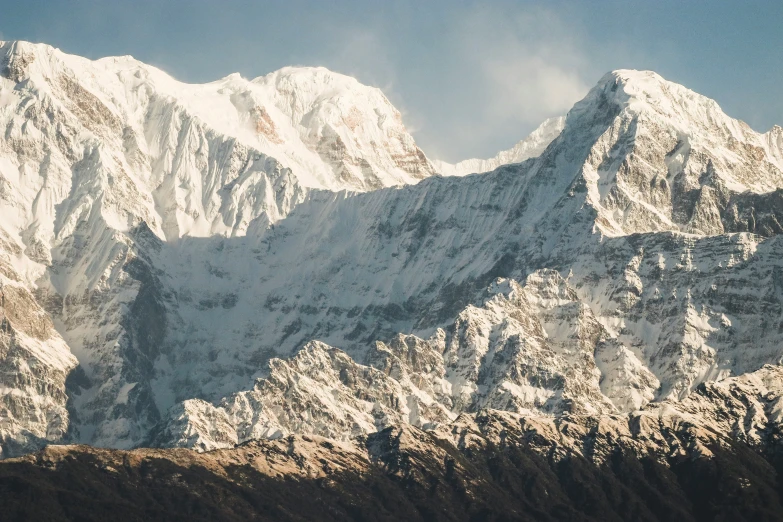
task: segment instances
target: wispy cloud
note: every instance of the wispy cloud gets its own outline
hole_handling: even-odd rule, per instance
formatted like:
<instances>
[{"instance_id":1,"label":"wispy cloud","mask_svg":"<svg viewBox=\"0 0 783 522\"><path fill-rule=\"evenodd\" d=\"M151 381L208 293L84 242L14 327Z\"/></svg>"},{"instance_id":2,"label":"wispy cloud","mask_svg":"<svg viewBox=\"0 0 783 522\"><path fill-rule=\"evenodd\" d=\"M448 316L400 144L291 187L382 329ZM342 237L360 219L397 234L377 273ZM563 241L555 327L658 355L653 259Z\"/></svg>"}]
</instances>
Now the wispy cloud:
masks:
<instances>
[{"instance_id":1,"label":"wispy cloud","mask_svg":"<svg viewBox=\"0 0 783 522\"><path fill-rule=\"evenodd\" d=\"M418 123L422 116L408 111L404 95L398 91L397 87L400 83L400 75L406 71L400 71L395 59L394 42L389 40L378 25L367 24L363 27L347 26L340 29L341 36L339 43L329 57L327 66L335 69L342 73L355 77L363 83L379 88L402 114L409 132L415 133L419 127Z\"/></svg>"},{"instance_id":2,"label":"wispy cloud","mask_svg":"<svg viewBox=\"0 0 783 522\"><path fill-rule=\"evenodd\" d=\"M468 156L489 156L521 139L547 117L563 114L586 93L590 85L599 77L586 54L578 22L566 22L555 12L547 9L526 7L516 0L507 2L457 2L440 5L402 1L386 4L379 10L359 15L350 10L315 9L306 11L297 19L308 48L293 55L293 60L308 65L323 65L339 72L354 76L362 82L379 87L402 113L406 125L426 152L433 157L457 161Z\"/></svg>"},{"instance_id":3,"label":"wispy cloud","mask_svg":"<svg viewBox=\"0 0 783 522\"><path fill-rule=\"evenodd\" d=\"M365 28L350 27L343 30L339 46L333 58L336 63L347 64L348 69L343 72L357 76L365 76L367 81L377 84L388 84L394 74L394 68L389 56L388 44L380 37L378 32Z\"/></svg>"},{"instance_id":4,"label":"wispy cloud","mask_svg":"<svg viewBox=\"0 0 783 522\"><path fill-rule=\"evenodd\" d=\"M481 93L477 101L480 121L473 122L469 132L495 133L498 127L530 129L548 117L564 113L587 92L592 82L589 60L582 50L575 28L570 28L552 11L537 9L524 12L509 12L501 10L481 8L464 13L457 25L454 35L457 50L476 76L465 80L479 83L475 92Z\"/></svg>"},{"instance_id":5,"label":"wispy cloud","mask_svg":"<svg viewBox=\"0 0 783 522\"><path fill-rule=\"evenodd\" d=\"M508 53L493 54L482 64L488 85L489 106L494 116L514 118L524 122L533 123L553 114L566 111L587 91L588 85L581 76L577 68L563 63L572 59L569 50L553 49L543 46L517 46L508 48Z\"/></svg>"}]
</instances>

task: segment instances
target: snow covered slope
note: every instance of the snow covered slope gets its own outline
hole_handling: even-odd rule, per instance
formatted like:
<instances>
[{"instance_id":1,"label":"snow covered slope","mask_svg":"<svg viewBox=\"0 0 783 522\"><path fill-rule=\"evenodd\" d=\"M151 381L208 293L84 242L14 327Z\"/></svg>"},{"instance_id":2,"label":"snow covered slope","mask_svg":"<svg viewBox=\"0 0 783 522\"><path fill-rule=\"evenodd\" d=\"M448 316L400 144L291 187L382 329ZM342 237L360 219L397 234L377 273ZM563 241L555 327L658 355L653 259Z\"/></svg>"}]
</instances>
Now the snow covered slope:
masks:
<instances>
[{"instance_id":1,"label":"snow covered slope","mask_svg":"<svg viewBox=\"0 0 783 522\"><path fill-rule=\"evenodd\" d=\"M158 70L127 57L88 61L43 45L13 42L0 44L0 66L3 72L0 114L6 135L0 155L6 198L19 197L17 210L6 216L5 226L21 228L27 244L49 244L55 236L67 236L99 201L101 218L121 232L143 221L159 236L172 239L184 236L243 235L250 221L260 216L272 223L285 215L313 188L363 190L417 181L432 174L432 168L402 124L398 113L379 90L363 86L353 79L319 68L286 69L249 82L236 74L207 85L182 84ZM64 206L55 220L56 205Z\"/></svg>"},{"instance_id":2,"label":"snow covered slope","mask_svg":"<svg viewBox=\"0 0 783 522\"><path fill-rule=\"evenodd\" d=\"M460 161L454 165L441 161L433 161L434 168L442 175L455 175L460 176L475 173L489 172L501 166L520 162L540 155L546 148L562 131L565 124L565 117L555 117L546 120L536 129L510 149L502 151L492 158L486 159L469 159Z\"/></svg>"},{"instance_id":3,"label":"snow covered slope","mask_svg":"<svg viewBox=\"0 0 783 522\"><path fill-rule=\"evenodd\" d=\"M12 455L31 451L44 444L63 440L69 428L69 415L66 409L66 380L78 363L66 343L55 329L50 316L36 301L35 296L30 293L19 274L10 266L9 257L22 253L0 234L0 459Z\"/></svg>"},{"instance_id":4,"label":"snow covered slope","mask_svg":"<svg viewBox=\"0 0 783 522\"><path fill-rule=\"evenodd\" d=\"M531 415L628 413L656 401L685 399L702 383L752 372L783 357L783 273L778 262L783 251L783 158L780 127L762 135L724 114L715 102L649 72L610 72L562 121L548 122L509 164L482 175L440 177L399 121L399 114L378 91L323 69L288 68L250 82L235 75L207 85L186 85L128 57L89 61L41 45L3 43L0 90L0 234L4 289L53 326L35 336L17 318L6 322L11 338L1 364L44 376L45 387L14 381L5 385L7 410L1 428L7 454L58 439L122 448L144 444L224 447L249 438L304 432L345 439L393 424L448 425L460 414L489 408ZM39 410L17 407L26 401Z\"/></svg>"},{"instance_id":5,"label":"snow covered slope","mask_svg":"<svg viewBox=\"0 0 783 522\"><path fill-rule=\"evenodd\" d=\"M334 73L324 68L296 68L288 67L252 81L252 89L243 95L272 100L273 106L268 109L258 108L258 101L248 109L256 118L256 126L271 135L270 140L274 143L281 140L281 155L272 149L271 155L292 158L302 165L292 164L291 168L298 172L303 166L318 178L310 185L336 190L344 189L366 190L407 183L414 183L434 173L432 166L403 125L400 114L379 90L362 85L353 78ZM298 134L298 140L289 134L287 127L292 127ZM274 135L276 126L287 133ZM276 110L281 115L274 118L268 116ZM305 152L317 154L315 158L307 158Z\"/></svg>"}]
</instances>

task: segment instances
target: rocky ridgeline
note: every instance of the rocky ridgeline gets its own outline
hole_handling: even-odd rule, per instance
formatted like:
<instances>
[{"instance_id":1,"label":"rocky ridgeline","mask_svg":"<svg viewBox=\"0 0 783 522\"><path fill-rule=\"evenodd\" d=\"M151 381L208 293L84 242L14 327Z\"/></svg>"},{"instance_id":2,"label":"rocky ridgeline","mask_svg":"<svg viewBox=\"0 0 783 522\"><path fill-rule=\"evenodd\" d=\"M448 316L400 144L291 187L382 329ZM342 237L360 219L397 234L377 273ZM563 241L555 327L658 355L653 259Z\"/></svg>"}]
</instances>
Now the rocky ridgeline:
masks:
<instances>
[{"instance_id":1,"label":"rocky ridgeline","mask_svg":"<svg viewBox=\"0 0 783 522\"><path fill-rule=\"evenodd\" d=\"M117 520L206 520L393 519L420 520L468 520L479 518L514 520L652 520L777 519L783 512L783 504L776 478L780 472L781 368L768 366L752 374L704 385L683 401L665 401L628 415L565 415L558 418L529 416L493 410L461 415L451 426L427 431L403 423L344 443L317 436L298 435L251 441L233 448L200 453L179 449L104 450L85 446L51 446L38 453L0 463L0 508L10 517L97 520L110 514ZM33 494L39 502L27 502Z\"/></svg>"},{"instance_id":2,"label":"rocky ridgeline","mask_svg":"<svg viewBox=\"0 0 783 522\"><path fill-rule=\"evenodd\" d=\"M459 414L488 408L530 415L571 413L582 415L632 411L654 399L660 383L619 339L607 331L556 270L532 273L523 287L512 280L497 279L487 292L490 296L480 308L471 306L460 313L454 323L425 340L412 335L397 335L388 343L377 342L365 357L365 364L358 364L347 353L317 341L309 343L288 360L274 359L269 362L269 375L257 381L252 391L244 391L223 399L217 407L198 398L183 402L170 413L170 419L155 438L153 445L173 445L210 450L260 438L277 438L297 433L307 433L346 441L390 426L404 424L427 428L450 424Z\"/></svg>"}]
</instances>

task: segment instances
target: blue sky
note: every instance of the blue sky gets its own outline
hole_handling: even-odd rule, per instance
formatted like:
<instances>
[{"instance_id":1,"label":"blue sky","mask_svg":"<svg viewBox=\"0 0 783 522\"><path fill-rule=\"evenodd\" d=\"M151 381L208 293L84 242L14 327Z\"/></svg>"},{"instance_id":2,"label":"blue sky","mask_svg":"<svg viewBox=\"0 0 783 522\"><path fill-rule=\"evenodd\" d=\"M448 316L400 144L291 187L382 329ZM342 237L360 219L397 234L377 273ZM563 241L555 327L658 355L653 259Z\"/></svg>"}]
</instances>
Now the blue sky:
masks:
<instances>
[{"instance_id":1,"label":"blue sky","mask_svg":"<svg viewBox=\"0 0 783 522\"><path fill-rule=\"evenodd\" d=\"M432 157L454 161L468 157L487 157L519 140L546 117L564 113L607 71L620 68L652 69L670 79L717 100L729 115L745 120L756 130L766 131L774 124L783 124L783 0L673 0L495 1L473 2L456 0L380 1L246 1L0 0L0 38L46 42L68 52L93 58L129 54L161 68L183 81L206 82L237 72L250 79L286 65L322 65L381 88L402 112L406 123L426 153Z\"/></svg>"}]
</instances>

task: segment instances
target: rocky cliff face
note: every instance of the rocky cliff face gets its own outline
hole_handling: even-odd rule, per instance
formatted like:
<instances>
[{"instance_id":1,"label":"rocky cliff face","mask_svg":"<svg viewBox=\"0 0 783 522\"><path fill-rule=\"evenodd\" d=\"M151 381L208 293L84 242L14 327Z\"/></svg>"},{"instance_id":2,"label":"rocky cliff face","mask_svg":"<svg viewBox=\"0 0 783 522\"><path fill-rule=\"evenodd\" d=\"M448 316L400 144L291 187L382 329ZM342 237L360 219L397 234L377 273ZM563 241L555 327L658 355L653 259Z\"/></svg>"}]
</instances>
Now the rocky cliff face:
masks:
<instances>
[{"instance_id":1,"label":"rocky cliff face","mask_svg":"<svg viewBox=\"0 0 783 522\"><path fill-rule=\"evenodd\" d=\"M387 343L378 342L365 354L365 364L356 363L344 352L319 342L309 343L288 360L274 359L269 362L269 375L257 381L253 389L224 398L217 407L201 400L187 400L175 409L153 444L213 449L259 438L275 438L296 433L311 433L343 441L400 423L426 428L449 424L460 414L489 408L529 415L573 413L578 414L635 411L656 397L660 382L617 337L605 329L557 271L545 270L531 274L524 287L511 280L497 279L490 288L483 307L468 306L447 329L439 329L428 339L399 334Z\"/></svg>"},{"instance_id":2,"label":"rocky cliff face","mask_svg":"<svg viewBox=\"0 0 783 522\"><path fill-rule=\"evenodd\" d=\"M407 425L391 427L346 443L315 436L292 435L274 440L260 439L229 449L200 453L179 449L103 450L82 446L51 446L40 453L0 462L0 507L6 515L21 519L45 515L54 520L99 520L110 514L116 519L181 520L297 520L315 518L322 520L472 520L478 518L512 520L733 520L778 519L783 512L782 499L777 481L780 473L780 431L781 369L769 366L754 373L702 386L684 401L665 401L629 415L599 415L531 416L493 410L461 415L449 428L427 431Z\"/></svg>"},{"instance_id":3,"label":"rocky cliff face","mask_svg":"<svg viewBox=\"0 0 783 522\"><path fill-rule=\"evenodd\" d=\"M778 363L783 353L783 273L780 268L783 158L780 127L762 135L724 114L715 102L649 72L619 71L607 75L564 119L548 123L513 154L497 156L497 169L480 175L440 177L405 130L396 111L379 91L323 69L288 68L250 82L234 75L207 85L185 85L129 57L89 61L42 46L19 42L2 44L0 168L0 268L4 295L0 364L4 369L1 428L4 457L56 440L119 448L148 444L215 450L261 438L315 435L348 442L394 426L442 433L483 412L557 431L566 418L617 419L616 434L636 430L634 412L684 406L704 389ZM715 432L737 438L736 429L721 425Z\"/></svg>"},{"instance_id":4,"label":"rocky cliff face","mask_svg":"<svg viewBox=\"0 0 783 522\"><path fill-rule=\"evenodd\" d=\"M39 306L34 297L18 280L18 276L0 258L0 458L26 453L48 443L55 443L67 439L70 423L67 408L66 382L77 365L77 360L71 353L67 344L56 331L48 314Z\"/></svg>"}]
</instances>

